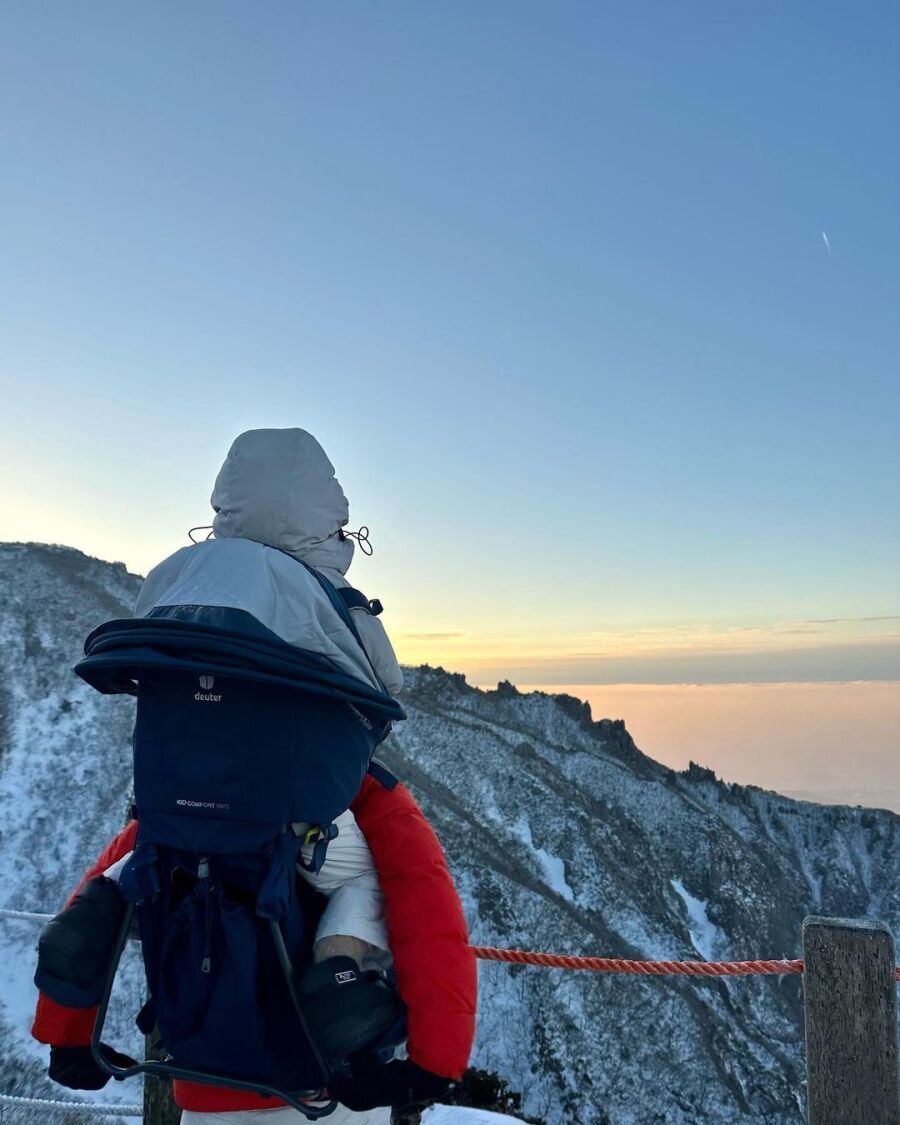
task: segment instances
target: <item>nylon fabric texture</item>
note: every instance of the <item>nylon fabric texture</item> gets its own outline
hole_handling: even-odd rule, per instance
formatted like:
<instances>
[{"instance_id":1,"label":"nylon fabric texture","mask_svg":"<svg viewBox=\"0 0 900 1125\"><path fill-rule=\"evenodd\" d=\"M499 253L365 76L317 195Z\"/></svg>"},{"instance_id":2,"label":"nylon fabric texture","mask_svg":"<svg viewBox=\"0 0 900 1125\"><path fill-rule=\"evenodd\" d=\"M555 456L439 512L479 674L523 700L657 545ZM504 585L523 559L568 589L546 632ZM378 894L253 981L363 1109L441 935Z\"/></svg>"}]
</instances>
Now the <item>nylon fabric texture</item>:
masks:
<instances>
[{"instance_id":1,"label":"nylon fabric texture","mask_svg":"<svg viewBox=\"0 0 900 1125\"><path fill-rule=\"evenodd\" d=\"M353 556L353 542L336 536L349 519L349 506L332 464L316 439L301 428L249 430L235 438L216 479L210 502L216 514L212 525L217 538L245 538L277 548L318 567L333 567L345 573Z\"/></svg>"}]
</instances>

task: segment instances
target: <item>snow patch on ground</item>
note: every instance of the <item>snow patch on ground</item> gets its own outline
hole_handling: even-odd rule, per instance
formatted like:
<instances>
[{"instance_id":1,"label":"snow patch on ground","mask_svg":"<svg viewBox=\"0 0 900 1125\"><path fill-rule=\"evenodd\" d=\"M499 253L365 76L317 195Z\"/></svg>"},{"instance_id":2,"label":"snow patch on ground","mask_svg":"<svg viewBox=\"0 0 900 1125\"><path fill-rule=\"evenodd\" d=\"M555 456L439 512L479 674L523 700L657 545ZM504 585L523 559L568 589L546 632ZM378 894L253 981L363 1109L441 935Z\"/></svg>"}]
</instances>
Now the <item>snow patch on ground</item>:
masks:
<instances>
[{"instance_id":1,"label":"snow patch on ground","mask_svg":"<svg viewBox=\"0 0 900 1125\"><path fill-rule=\"evenodd\" d=\"M721 933L708 917L707 902L691 895L679 879L671 879L670 883L685 905L689 919L689 932L693 945L705 960L713 960L721 940Z\"/></svg>"},{"instance_id":2,"label":"snow patch on ground","mask_svg":"<svg viewBox=\"0 0 900 1125\"><path fill-rule=\"evenodd\" d=\"M521 1119L483 1110L460 1107L434 1105L424 1112L421 1119L423 1125L505 1125L517 1122L521 1123Z\"/></svg>"},{"instance_id":3,"label":"snow patch on ground","mask_svg":"<svg viewBox=\"0 0 900 1125\"><path fill-rule=\"evenodd\" d=\"M566 872L564 860L534 845L530 824L526 816L521 815L513 827L513 832L535 855L542 870L545 880L554 891L569 902L574 901L574 892L566 880Z\"/></svg>"},{"instance_id":4,"label":"snow patch on ground","mask_svg":"<svg viewBox=\"0 0 900 1125\"><path fill-rule=\"evenodd\" d=\"M654 925L652 920L635 908L625 909L617 907L607 908L604 915L605 920L610 929L631 946L637 957L654 960L666 960L672 958L672 935L660 926Z\"/></svg>"}]
</instances>

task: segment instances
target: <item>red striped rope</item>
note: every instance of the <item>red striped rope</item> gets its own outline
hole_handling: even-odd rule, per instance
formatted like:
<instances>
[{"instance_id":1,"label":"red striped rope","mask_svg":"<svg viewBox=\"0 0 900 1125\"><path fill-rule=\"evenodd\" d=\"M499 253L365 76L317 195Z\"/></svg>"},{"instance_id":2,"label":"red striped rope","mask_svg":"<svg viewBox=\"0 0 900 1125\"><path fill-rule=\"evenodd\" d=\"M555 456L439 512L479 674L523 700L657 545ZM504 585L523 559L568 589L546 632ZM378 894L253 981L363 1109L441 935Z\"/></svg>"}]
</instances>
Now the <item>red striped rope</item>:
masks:
<instances>
[{"instance_id":1,"label":"red striped rope","mask_svg":"<svg viewBox=\"0 0 900 1125\"><path fill-rule=\"evenodd\" d=\"M490 947L471 946L476 958L500 962L535 965L545 967L654 976L673 975L719 977L733 976L803 974L803 960L759 960L731 962L679 961L645 961L610 958L561 955ZM33 920L50 920L53 915L0 909L0 916ZM900 965L895 969L895 979L900 983Z\"/></svg>"},{"instance_id":2,"label":"red striped rope","mask_svg":"<svg viewBox=\"0 0 900 1125\"><path fill-rule=\"evenodd\" d=\"M645 961L600 957L571 956L491 947L472 946L476 958L493 961L546 967L655 976L668 975L703 976L711 977L734 976L803 974L803 960L765 960L712 962L698 961ZM900 965L895 970L896 981L900 982Z\"/></svg>"}]
</instances>

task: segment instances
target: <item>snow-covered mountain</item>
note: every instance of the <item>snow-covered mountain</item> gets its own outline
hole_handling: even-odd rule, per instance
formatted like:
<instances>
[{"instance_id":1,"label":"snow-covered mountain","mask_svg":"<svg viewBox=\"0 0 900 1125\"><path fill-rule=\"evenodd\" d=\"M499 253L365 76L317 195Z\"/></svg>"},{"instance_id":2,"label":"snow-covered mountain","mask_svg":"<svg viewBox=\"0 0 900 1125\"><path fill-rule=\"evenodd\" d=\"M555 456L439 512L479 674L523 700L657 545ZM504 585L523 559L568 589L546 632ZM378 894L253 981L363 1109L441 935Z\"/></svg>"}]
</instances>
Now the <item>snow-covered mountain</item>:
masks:
<instances>
[{"instance_id":1,"label":"snow-covered mountain","mask_svg":"<svg viewBox=\"0 0 900 1125\"><path fill-rule=\"evenodd\" d=\"M439 669L410 669L404 703L410 716L385 746L384 758L411 786L438 830L454 869L476 944L646 958L740 958L798 956L801 918L808 913L879 917L900 928L900 818L888 812L800 803L773 793L723 784L701 767L678 774L641 754L620 721L593 721L586 705L568 697L519 693L508 684L486 693ZM524 1110L551 1123L785 1125L803 1122L801 992L796 978L748 978L731 981L646 979L483 964L476 1065L497 1072L524 1095ZM0 907L55 910L87 862L122 823L128 798L131 701L96 696L70 672L87 631L106 618L128 614L140 581L119 564L101 563L67 547L0 545ZM0 921L0 1018L7 1062L0 1065L0 1090L11 1090L15 1072L38 1090L40 1052L27 1038L34 932L25 922ZM137 1098L133 1086L103 1094Z\"/></svg>"},{"instance_id":2,"label":"snow-covered mountain","mask_svg":"<svg viewBox=\"0 0 900 1125\"><path fill-rule=\"evenodd\" d=\"M133 712L132 701L101 697L71 673L85 635L104 618L130 615L140 580L121 565L97 561L69 548L31 545L0 545L0 908L42 911L57 911L82 872L125 821L130 787L128 760ZM45 1077L48 1053L28 1035L35 994L32 982L38 928L33 922L0 919L0 1092L64 1099L68 1093ZM137 1085L112 1083L98 1095L74 1094L78 1101L141 1102ZM114 1040L140 1049L140 1037L122 1018L111 1025ZM27 1123L34 1121L33 1111L5 1109ZM138 980L136 958L130 953L132 992Z\"/></svg>"}]
</instances>

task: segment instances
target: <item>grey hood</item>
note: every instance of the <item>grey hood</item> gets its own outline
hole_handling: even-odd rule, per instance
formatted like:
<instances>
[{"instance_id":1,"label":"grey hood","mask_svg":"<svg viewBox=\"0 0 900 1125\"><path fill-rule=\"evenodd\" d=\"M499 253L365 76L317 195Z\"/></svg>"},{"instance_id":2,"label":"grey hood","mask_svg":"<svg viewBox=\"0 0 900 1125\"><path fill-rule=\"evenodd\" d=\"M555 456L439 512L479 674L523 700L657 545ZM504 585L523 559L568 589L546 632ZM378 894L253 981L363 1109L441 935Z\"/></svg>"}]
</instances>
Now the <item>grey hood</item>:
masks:
<instances>
[{"instance_id":1,"label":"grey hood","mask_svg":"<svg viewBox=\"0 0 900 1125\"><path fill-rule=\"evenodd\" d=\"M215 606L245 611L286 642L303 650L326 655L337 667L376 688L381 688L375 663L380 654L375 648L362 646L336 613L326 593L309 570L288 558L287 554L243 537L202 542L184 547L151 570L140 591L133 615L142 618L165 606ZM378 626L377 619L360 610L354 610L357 623L363 616Z\"/></svg>"},{"instance_id":2,"label":"grey hood","mask_svg":"<svg viewBox=\"0 0 900 1125\"><path fill-rule=\"evenodd\" d=\"M353 542L338 535L349 519L348 503L331 463L318 441L301 428L248 430L235 439L215 482L210 502L216 514L212 525L216 538L242 538L277 548L317 568L332 568L344 575L353 558Z\"/></svg>"}]
</instances>

